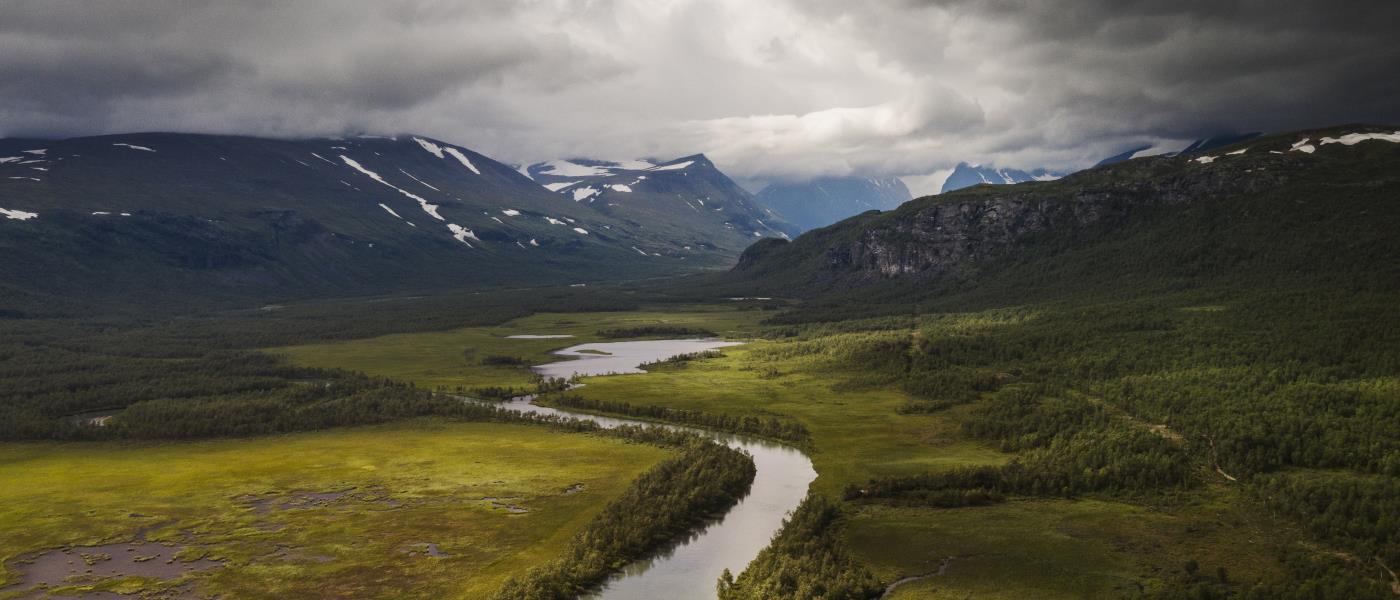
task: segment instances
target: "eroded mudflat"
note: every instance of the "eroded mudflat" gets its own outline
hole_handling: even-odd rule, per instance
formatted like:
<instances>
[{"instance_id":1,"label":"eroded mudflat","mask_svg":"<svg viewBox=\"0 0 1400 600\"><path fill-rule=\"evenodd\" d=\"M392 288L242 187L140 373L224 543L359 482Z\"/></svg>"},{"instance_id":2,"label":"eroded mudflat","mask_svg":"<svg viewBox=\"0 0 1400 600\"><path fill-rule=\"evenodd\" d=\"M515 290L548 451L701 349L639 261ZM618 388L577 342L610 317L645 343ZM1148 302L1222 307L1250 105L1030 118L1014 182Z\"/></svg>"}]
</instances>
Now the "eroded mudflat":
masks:
<instances>
[{"instance_id":1,"label":"eroded mudflat","mask_svg":"<svg viewBox=\"0 0 1400 600\"><path fill-rule=\"evenodd\" d=\"M361 492L352 487L344 490L327 492L297 491L284 494L275 493L255 494L247 494L235 497L235 500L252 508L254 512L261 515L277 511L317 508L330 506L343 502L355 501L360 504L381 504L389 508L396 508L402 505L399 501L389 498L383 492L367 491Z\"/></svg>"},{"instance_id":2,"label":"eroded mudflat","mask_svg":"<svg viewBox=\"0 0 1400 600\"><path fill-rule=\"evenodd\" d=\"M112 579L135 577L164 581L178 579L189 573L222 566L223 562L201 557L188 546L173 545L144 541L72 547L43 551L37 554L12 561L8 566L19 574L18 580L3 590L10 591L53 588L71 585L85 585ZM198 557L189 560L191 553Z\"/></svg>"}]
</instances>

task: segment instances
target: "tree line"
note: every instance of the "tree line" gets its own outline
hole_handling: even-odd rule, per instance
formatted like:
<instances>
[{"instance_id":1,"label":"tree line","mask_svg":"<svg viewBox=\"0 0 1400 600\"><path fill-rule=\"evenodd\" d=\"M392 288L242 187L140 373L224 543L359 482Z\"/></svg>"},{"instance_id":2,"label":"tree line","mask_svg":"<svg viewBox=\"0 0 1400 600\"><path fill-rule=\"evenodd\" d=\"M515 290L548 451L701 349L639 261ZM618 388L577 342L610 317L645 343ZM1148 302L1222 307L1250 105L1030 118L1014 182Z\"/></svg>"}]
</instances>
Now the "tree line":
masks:
<instances>
[{"instance_id":1,"label":"tree line","mask_svg":"<svg viewBox=\"0 0 1400 600\"><path fill-rule=\"evenodd\" d=\"M691 440L679 455L664 460L635 480L621 496L609 504L571 540L560 558L533 569L523 577L509 580L495 596L496 600L562 600L575 598L616 570L655 551L677 537L732 506L748 489L755 475L755 468L750 457L742 452L685 434L674 434Z\"/></svg>"},{"instance_id":2,"label":"tree line","mask_svg":"<svg viewBox=\"0 0 1400 600\"><path fill-rule=\"evenodd\" d=\"M639 406L624 402L589 398L573 394L546 397L545 403L559 407L654 420L693 426L732 433L750 435L800 443L809 439L810 433L804 425L793 420L774 417L765 418L751 415L737 416L725 414L716 414L651 405Z\"/></svg>"}]
</instances>

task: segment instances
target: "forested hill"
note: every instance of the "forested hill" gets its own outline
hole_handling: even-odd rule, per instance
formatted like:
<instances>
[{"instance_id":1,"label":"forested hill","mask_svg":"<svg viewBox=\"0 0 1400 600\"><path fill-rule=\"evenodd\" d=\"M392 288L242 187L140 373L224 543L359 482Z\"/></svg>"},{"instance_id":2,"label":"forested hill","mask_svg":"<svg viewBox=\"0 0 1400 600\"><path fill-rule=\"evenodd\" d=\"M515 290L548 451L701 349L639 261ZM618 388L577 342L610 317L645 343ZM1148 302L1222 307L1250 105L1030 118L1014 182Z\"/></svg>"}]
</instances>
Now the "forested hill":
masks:
<instances>
[{"instance_id":1,"label":"forested hill","mask_svg":"<svg viewBox=\"0 0 1400 600\"><path fill-rule=\"evenodd\" d=\"M1201 153L1137 159L1084 171L1056 181L1000 186L981 185L948 194L917 199L887 213L866 213L788 241L766 239L747 250L721 287L727 292L786 296L834 296L871 302L935 296L957 290L997 288L1022 298L1053 290L1139 286L1202 285L1210 281L1321 277L1359 273L1370 283L1395 286L1400 278L1400 163L1400 127L1350 126L1261 137Z\"/></svg>"},{"instance_id":2,"label":"forested hill","mask_svg":"<svg viewBox=\"0 0 1400 600\"><path fill-rule=\"evenodd\" d=\"M522 284L557 284L658 275L728 265L755 236L732 234L719 223L686 227L649 221L553 194L517 171L470 149L424 136L281 139L170 133L141 133L55 140L0 139L0 309L35 312L84 301L107 309L121 304L239 302L314 296L434 290Z\"/></svg>"}]
</instances>

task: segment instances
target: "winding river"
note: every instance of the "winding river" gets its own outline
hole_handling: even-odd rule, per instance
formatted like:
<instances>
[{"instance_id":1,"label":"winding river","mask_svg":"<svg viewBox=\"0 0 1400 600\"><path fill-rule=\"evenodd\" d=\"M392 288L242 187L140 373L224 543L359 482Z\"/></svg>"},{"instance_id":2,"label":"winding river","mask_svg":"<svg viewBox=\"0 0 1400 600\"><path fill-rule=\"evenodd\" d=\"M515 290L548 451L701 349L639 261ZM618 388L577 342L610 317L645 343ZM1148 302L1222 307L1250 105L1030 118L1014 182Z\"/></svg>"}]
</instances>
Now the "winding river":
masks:
<instances>
[{"instance_id":1,"label":"winding river","mask_svg":"<svg viewBox=\"0 0 1400 600\"><path fill-rule=\"evenodd\" d=\"M751 454L757 470L750 492L722 517L649 558L629 565L606 581L600 589L585 597L603 600L632 600L665 598L669 600L712 599L716 596L715 586L722 571L727 568L737 576L771 540L787 514L801 502L816 474L809 458L797 449L765 440L702 429L667 425L670 429L690 431ZM680 355L731 346L739 343L710 340L659 340L580 344L553 353L573 359L533 367L536 372L551 377L584 376L642 372L637 365ZM536 405L529 396L510 400L501 407L524 412L572 417L592 421L607 429L623 425L656 425L630 419L596 416Z\"/></svg>"}]
</instances>

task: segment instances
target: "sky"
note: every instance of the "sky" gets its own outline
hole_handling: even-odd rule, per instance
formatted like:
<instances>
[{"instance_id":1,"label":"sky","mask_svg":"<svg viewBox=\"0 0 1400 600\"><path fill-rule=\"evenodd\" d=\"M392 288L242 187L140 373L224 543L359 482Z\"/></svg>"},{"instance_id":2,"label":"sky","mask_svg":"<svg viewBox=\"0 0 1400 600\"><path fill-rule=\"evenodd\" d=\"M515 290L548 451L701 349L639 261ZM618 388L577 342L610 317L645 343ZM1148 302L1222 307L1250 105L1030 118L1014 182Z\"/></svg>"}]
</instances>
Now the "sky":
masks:
<instances>
[{"instance_id":1,"label":"sky","mask_svg":"<svg viewBox=\"0 0 1400 600\"><path fill-rule=\"evenodd\" d=\"M1395 43L1400 1L988 0L514 0L238 0L4 0L0 2L0 136L60 137L138 131L180 131L279 136L419 133L468 147L511 164L563 157L668 158L703 152L728 174L748 183L846 175L901 176L918 193L931 193L958 161L1020 168L1074 169L1140 144L1181 145L1199 137L1232 132L1288 130L1353 122L1400 123L1400 44Z\"/></svg>"}]
</instances>

